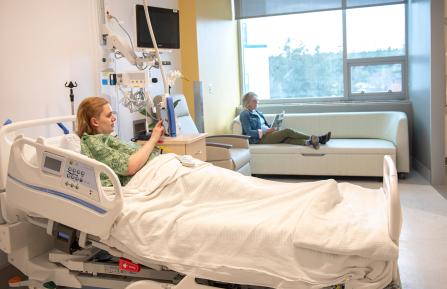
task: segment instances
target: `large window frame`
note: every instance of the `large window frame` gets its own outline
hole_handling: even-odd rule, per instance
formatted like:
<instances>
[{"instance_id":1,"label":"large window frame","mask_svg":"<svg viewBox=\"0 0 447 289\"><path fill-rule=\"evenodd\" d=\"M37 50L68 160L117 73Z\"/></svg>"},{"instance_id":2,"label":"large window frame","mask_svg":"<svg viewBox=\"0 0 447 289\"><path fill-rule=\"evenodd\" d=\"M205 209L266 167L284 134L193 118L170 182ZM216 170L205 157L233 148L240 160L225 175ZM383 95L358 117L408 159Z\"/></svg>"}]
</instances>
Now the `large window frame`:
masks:
<instances>
[{"instance_id":1,"label":"large window frame","mask_svg":"<svg viewBox=\"0 0 447 289\"><path fill-rule=\"evenodd\" d=\"M346 10L352 8L342 8L343 53L343 96L337 97L315 97L293 98L269 99L262 99L263 104L274 104L283 103L287 104L296 103L304 103L355 102L371 102L384 101L389 102L404 101L409 99L408 94L408 26L408 4L403 2L405 13L405 46L404 50L405 52L403 56L393 56L366 58L348 58L347 53L347 29ZM381 65L386 65L393 64L397 64L401 65L402 91L397 92L363 93L353 93L351 90L351 68L358 66ZM240 20L237 20L237 26L238 40L240 81L241 95L247 92L245 90L243 55L244 51L242 41L242 26ZM384 4L380 6L393 5L395 4ZM362 7L373 7L373 5ZM313 12L304 12L308 14Z\"/></svg>"}]
</instances>

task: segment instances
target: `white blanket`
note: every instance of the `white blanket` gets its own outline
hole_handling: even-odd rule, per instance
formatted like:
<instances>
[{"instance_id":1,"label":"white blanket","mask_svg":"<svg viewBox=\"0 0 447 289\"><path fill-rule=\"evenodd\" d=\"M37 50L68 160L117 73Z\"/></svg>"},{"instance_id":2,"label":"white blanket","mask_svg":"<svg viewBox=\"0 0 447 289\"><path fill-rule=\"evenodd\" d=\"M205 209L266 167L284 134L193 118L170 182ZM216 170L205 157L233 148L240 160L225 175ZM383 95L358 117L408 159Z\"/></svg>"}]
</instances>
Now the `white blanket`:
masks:
<instances>
[{"instance_id":1,"label":"white blanket","mask_svg":"<svg viewBox=\"0 0 447 289\"><path fill-rule=\"evenodd\" d=\"M141 258L160 263L186 274L227 282L267 286L274 288L316 288L346 282L348 288L383 288L390 282L398 254L398 248L389 237L384 194L381 190L366 189L355 185L328 180L304 183L281 183L249 177L196 160L195 167L184 167L174 154L166 154L155 158L136 174L124 189L125 203L122 214L117 221L107 242L118 248Z\"/></svg>"}]
</instances>

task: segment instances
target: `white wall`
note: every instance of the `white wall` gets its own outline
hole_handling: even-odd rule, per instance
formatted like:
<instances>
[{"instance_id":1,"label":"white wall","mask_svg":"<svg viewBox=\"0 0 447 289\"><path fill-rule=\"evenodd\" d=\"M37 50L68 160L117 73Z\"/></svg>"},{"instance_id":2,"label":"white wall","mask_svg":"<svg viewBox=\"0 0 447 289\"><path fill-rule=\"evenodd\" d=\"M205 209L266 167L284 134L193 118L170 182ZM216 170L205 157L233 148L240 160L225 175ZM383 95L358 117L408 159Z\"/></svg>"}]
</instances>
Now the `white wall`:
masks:
<instances>
[{"instance_id":1,"label":"white wall","mask_svg":"<svg viewBox=\"0 0 447 289\"><path fill-rule=\"evenodd\" d=\"M65 81L77 81L79 87L74 90L76 105L81 98L97 93L97 77L95 65L96 16L93 1L87 0L74 1L68 0L53 0L31 1L19 0L15 1L0 1L0 123L9 117L14 121L60 115L67 115L71 113L71 108L68 89L64 87ZM35 132L39 134L46 134L50 131L41 129ZM60 132L56 127L55 131Z\"/></svg>"}]
</instances>

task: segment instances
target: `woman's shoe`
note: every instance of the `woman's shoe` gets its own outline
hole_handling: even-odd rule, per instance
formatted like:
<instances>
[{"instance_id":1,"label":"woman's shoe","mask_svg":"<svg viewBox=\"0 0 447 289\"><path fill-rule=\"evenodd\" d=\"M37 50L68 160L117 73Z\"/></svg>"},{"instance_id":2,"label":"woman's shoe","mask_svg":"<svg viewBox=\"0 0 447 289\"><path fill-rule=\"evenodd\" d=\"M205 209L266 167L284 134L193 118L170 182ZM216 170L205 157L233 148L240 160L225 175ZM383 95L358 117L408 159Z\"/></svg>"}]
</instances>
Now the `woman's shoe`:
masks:
<instances>
[{"instance_id":1,"label":"woman's shoe","mask_svg":"<svg viewBox=\"0 0 447 289\"><path fill-rule=\"evenodd\" d=\"M327 134L319 136L318 139L320 140L318 140L320 144L326 144L331 138L331 134L330 130Z\"/></svg>"},{"instance_id":2,"label":"woman's shoe","mask_svg":"<svg viewBox=\"0 0 447 289\"><path fill-rule=\"evenodd\" d=\"M313 135L306 141L306 145L312 146L315 150L319 149L320 145L319 141L319 137L315 135Z\"/></svg>"}]
</instances>

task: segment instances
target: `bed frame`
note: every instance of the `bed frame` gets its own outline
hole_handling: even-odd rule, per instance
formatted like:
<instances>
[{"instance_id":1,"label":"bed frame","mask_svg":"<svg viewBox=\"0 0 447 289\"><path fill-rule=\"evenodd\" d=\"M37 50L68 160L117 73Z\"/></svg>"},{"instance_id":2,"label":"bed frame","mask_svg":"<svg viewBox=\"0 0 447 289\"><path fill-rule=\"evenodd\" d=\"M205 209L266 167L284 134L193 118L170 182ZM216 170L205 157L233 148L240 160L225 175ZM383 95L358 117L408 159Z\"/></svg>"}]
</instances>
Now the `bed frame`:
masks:
<instances>
[{"instance_id":1,"label":"bed frame","mask_svg":"<svg viewBox=\"0 0 447 289\"><path fill-rule=\"evenodd\" d=\"M163 288L182 289L195 289L218 288L197 283L194 276L184 276L168 269L164 265L150 263L135 256L114 249L100 241L107 238L114 222L122 208L123 198L120 183L115 173L108 166L79 154L47 144L45 138L32 139L18 134L19 129L62 122L72 122L76 116L64 116L9 124L0 128L0 249L8 254L8 261L28 276L29 280L9 284L11 287L26 286L33 288L46 288L50 281L57 285L79 288L83 286L136 289L159 289ZM390 156L384 156L383 192L388 202L388 230L391 238L398 246L402 220L396 168ZM68 164L83 168L90 177L90 184L70 183L66 175ZM56 156L62 164L61 174L42 173L48 156ZM99 175L104 172L114 184L113 194L101 188ZM393 270L393 283L400 284L398 269L396 259ZM117 263L104 263L99 261L105 250L109 253L108 258ZM30 159L26 152L35 151L36 159ZM73 237L77 242L73 243Z\"/></svg>"}]
</instances>

